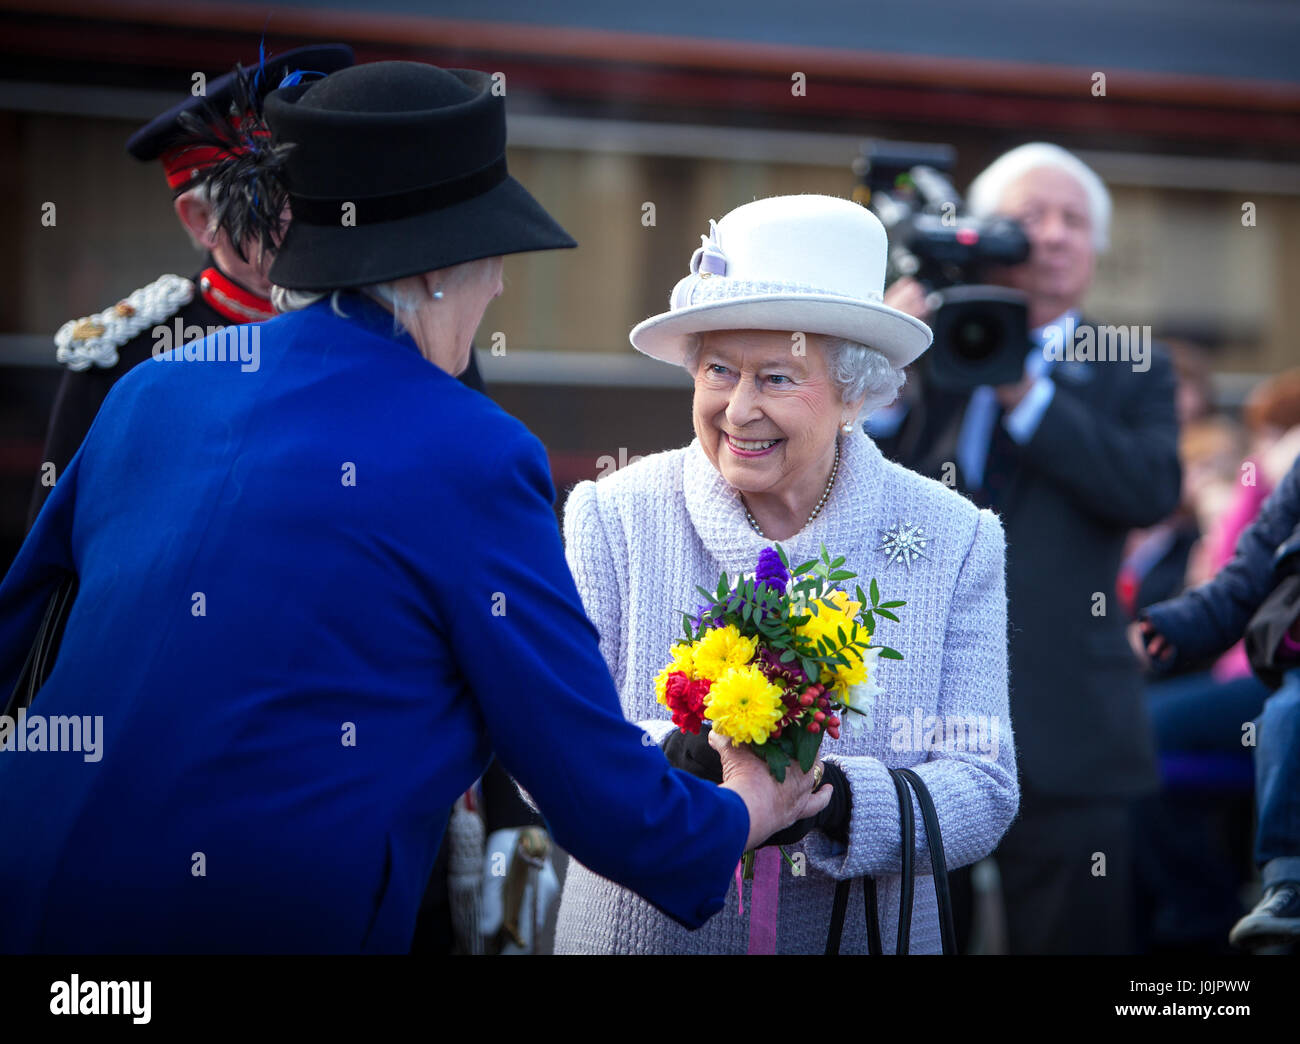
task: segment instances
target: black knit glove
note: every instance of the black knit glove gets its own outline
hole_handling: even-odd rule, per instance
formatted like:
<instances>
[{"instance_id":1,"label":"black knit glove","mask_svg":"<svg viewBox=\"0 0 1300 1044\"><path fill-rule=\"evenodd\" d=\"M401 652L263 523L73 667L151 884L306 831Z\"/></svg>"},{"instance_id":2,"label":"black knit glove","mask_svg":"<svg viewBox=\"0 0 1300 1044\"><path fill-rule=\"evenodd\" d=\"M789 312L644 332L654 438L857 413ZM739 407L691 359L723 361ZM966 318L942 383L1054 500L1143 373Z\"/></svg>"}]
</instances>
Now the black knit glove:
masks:
<instances>
[{"instance_id":1,"label":"black knit glove","mask_svg":"<svg viewBox=\"0 0 1300 1044\"><path fill-rule=\"evenodd\" d=\"M834 788L830 803L817 815L800 820L769 838L760 846L796 844L812 830L819 829L834 840L847 844L851 805L851 799L846 778L835 762L824 762L822 785L830 784ZM711 725L705 721L699 734L684 733L675 728L662 743L661 747L670 764L702 779L718 784L723 781L720 755L707 743Z\"/></svg>"},{"instance_id":2,"label":"black knit glove","mask_svg":"<svg viewBox=\"0 0 1300 1044\"><path fill-rule=\"evenodd\" d=\"M718 784L723 782L722 764L719 754L708 744L708 736L712 726L706 721L697 735L675 728L660 746L672 766L686 771L699 778Z\"/></svg>"},{"instance_id":3,"label":"black knit glove","mask_svg":"<svg viewBox=\"0 0 1300 1044\"><path fill-rule=\"evenodd\" d=\"M770 837L758 847L796 844L814 829L820 830L833 840L847 845L849 824L851 813L851 799L846 777L835 762L823 762L822 786L829 784L834 788L831 799L826 808L814 816L797 821L789 827Z\"/></svg>"}]
</instances>

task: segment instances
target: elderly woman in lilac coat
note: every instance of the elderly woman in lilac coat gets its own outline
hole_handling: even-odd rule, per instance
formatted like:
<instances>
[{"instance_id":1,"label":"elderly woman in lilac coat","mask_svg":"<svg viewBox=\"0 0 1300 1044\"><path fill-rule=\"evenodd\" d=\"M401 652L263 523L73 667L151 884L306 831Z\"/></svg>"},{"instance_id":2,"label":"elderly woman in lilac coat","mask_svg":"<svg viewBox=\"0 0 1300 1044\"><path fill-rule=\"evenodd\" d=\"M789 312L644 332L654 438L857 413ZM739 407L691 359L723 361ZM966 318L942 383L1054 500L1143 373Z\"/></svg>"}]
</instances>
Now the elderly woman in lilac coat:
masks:
<instances>
[{"instance_id":1,"label":"elderly woman in lilac coat","mask_svg":"<svg viewBox=\"0 0 1300 1044\"><path fill-rule=\"evenodd\" d=\"M635 327L631 343L645 354L685 367L694 379L694 441L573 489L564 513L567 557L628 716L664 747L671 760L704 776L717 771L709 741L679 732L656 699L652 680L665 662L697 584L712 589L721 572L752 574L761 551L779 541L793 561L817 558L822 544L865 581L876 576L884 598L905 600L898 623L880 623L878 638L905 658L873 662L868 675L876 699L870 725L824 740L820 753L836 796L823 812L799 826L774 879L734 882L724 909L698 932L688 934L634 895L577 865L567 877L557 931L557 950L568 952L746 953L756 892L775 893L775 950L780 953L823 952L837 880L853 879L848 911L863 911L862 878L877 881L884 950L892 952L899 907L901 847L898 800L888 767L913 767L933 795L949 868L967 865L991 853L1016 813L1019 796L1008 700L1004 534L999 518L936 482L887 461L859 425L865 415L895 398L905 367L930 345L925 324L881 304L886 248L884 229L867 210L846 200L810 195L764 199L739 207L714 225L673 294L670 310ZM920 819L912 951L939 950L938 916ZM866 927L861 912L847 920L840 951L866 952Z\"/></svg>"}]
</instances>

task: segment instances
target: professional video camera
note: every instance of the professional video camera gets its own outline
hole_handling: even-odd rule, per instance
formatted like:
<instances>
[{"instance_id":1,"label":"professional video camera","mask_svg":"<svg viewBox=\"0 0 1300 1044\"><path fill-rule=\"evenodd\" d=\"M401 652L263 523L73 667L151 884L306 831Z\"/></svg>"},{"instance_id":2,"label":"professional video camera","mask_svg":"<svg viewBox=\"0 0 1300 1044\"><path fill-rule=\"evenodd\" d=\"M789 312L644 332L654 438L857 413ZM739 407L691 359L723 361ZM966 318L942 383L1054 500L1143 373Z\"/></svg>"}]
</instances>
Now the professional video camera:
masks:
<instances>
[{"instance_id":1,"label":"professional video camera","mask_svg":"<svg viewBox=\"0 0 1300 1044\"><path fill-rule=\"evenodd\" d=\"M931 296L934 344L922 359L929 380L950 390L969 390L978 386L1014 383L1022 378L1026 353L1030 350L1025 295L1016 290L979 283L986 265L1015 265L1029 256L1029 242L1019 225L1006 217L982 220L962 215L962 200L946 175L954 165L955 151L951 146L869 140L853 167L860 180L854 197L878 215L890 238L889 280L905 275L915 277Z\"/></svg>"}]
</instances>

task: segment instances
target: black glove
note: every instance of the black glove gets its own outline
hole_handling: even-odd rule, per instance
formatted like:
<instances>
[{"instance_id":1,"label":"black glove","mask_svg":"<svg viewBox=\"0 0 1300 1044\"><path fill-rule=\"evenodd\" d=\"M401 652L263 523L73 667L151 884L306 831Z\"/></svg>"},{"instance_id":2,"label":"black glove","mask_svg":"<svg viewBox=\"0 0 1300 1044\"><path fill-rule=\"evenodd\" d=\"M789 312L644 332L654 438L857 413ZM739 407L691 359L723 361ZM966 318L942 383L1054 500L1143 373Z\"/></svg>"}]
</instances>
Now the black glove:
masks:
<instances>
[{"instance_id":1,"label":"black glove","mask_svg":"<svg viewBox=\"0 0 1300 1044\"><path fill-rule=\"evenodd\" d=\"M718 784L723 782L722 764L719 754L707 743L711 725L706 721L701 727L700 733L694 734L675 728L662 743L661 747L667 759L672 766L686 771L699 778Z\"/></svg>"},{"instance_id":2,"label":"black glove","mask_svg":"<svg viewBox=\"0 0 1300 1044\"><path fill-rule=\"evenodd\" d=\"M851 813L851 799L846 778L835 762L825 762L821 786L829 784L834 788L831 799L827 807L814 816L799 820L789 827L771 836L758 847L765 847L773 845L792 845L798 843L812 830L819 829L833 840L847 845L849 824Z\"/></svg>"}]
</instances>

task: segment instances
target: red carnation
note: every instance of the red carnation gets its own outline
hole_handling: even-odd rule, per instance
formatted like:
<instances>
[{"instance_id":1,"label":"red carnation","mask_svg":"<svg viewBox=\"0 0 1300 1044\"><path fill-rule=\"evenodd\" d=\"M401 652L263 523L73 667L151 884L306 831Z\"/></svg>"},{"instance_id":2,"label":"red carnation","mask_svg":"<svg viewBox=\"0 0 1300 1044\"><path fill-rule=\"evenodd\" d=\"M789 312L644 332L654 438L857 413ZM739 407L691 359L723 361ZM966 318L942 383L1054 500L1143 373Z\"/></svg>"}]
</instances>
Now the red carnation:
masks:
<instances>
[{"instance_id":1,"label":"red carnation","mask_svg":"<svg viewBox=\"0 0 1300 1044\"><path fill-rule=\"evenodd\" d=\"M704 714L704 702L712 684L708 679L690 680L683 672L673 672L668 676L665 687L665 698L667 705L672 712L672 720L682 731L698 734L702 725Z\"/></svg>"},{"instance_id":2,"label":"red carnation","mask_svg":"<svg viewBox=\"0 0 1300 1044\"><path fill-rule=\"evenodd\" d=\"M684 672L676 671L669 674L665 686L665 696L671 709L684 698L690 680Z\"/></svg>"}]
</instances>

